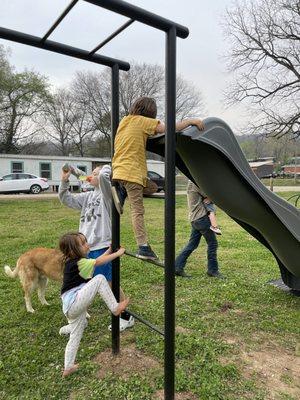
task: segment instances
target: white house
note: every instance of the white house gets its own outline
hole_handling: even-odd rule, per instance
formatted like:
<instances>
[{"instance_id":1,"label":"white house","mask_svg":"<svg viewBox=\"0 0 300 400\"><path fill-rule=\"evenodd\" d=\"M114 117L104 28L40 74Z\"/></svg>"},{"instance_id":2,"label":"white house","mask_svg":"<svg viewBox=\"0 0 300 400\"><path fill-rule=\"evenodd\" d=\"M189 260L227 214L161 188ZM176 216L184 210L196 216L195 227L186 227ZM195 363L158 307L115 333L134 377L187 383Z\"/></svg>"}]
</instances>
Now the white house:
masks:
<instances>
[{"instance_id":1,"label":"white house","mask_svg":"<svg viewBox=\"0 0 300 400\"><path fill-rule=\"evenodd\" d=\"M28 173L48 179L49 184L52 189L56 188L59 184L62 166L66 163L73 165L84 171L86 174L90 174L97 165L103 165L111 162L111 158L97 158L65 156L50 156L11 154L0 154L0 176L2 176L13 173ZM147 160L148 170L156 172L163 176L164 176L164 162L155 160ZM70 179L71 186L75 187L78 186L78 180L72 175Z\"/></svg>"}]
</instances>

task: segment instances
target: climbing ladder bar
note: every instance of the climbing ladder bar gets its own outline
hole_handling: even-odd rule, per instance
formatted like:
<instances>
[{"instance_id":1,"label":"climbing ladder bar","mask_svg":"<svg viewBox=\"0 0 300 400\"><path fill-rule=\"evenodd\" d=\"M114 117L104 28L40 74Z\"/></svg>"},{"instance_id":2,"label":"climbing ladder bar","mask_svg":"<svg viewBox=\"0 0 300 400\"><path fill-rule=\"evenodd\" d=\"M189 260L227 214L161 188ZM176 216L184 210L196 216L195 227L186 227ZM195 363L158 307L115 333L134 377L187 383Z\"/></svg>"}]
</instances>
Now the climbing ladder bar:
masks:
<instances>
[{"instance_id":1,"label":"climbing ladder bar","mask_svg":"<svg viewBox=\"0 0 300 400\"><path fill-rule=\"evenodd\" d=\"M165 268L164 264L160 262L159 261L146 259L142 259L138 257L133 253L129 251L126 250L125 253L127 255L137 259L141 261L147 262L153 264L162 268Z\"/></svg>"}]
</instances>

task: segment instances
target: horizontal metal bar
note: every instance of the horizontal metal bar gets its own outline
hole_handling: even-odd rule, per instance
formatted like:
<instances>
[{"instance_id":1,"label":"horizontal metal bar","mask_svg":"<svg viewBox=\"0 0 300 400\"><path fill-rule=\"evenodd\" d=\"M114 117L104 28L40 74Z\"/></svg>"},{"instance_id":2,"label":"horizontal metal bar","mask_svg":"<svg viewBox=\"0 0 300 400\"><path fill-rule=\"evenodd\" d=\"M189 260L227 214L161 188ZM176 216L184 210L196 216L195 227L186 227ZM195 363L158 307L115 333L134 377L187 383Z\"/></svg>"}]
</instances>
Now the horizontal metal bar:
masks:
<instances>
[{"instance_id":1,"label":"horizontal metal bar","mask_svg":"<svg viewBox=\"0 0 300 400\"><path fill-rule=\"evenodd\" d=\"M108 37L91 51L89 54L93 54L95 53L106 44L112 40L115 37L129 26L135 21L133 20L129 20L124 24L117 30Z\"/></svg>"},{"instance_id":2,"label":"horizontal metal bar","mask_svg":"<svg viewBox=\"0 0 300 400\"><path fill-rule=\"evenodd\" d=\"M53 24L48 31L44 36L41 41L44 42L50 35L60 23L70 11L76 4L79 1L77 0L73 0L66 8L63 12L57 19Z\"/></svg>"},{"instance_id":3,"label":"horizontal metal bar","mask_svg":"<svg viewBox=\"0 0 300 400\"><path fill-rule=\"evenodd\" d=\"M107 66L112 67L117 64L121 70L128 71L130 67L129 63L116 59L96 54L90 55L88 51L72 47L67 45L52 41L47 40L43 43L41 42L41 38L20 32L1 27L0 28L0 38L28 45L39 48L58 53L84 60Z\"/></svg>"},{"instance_id":4,"label":"horizontal metal bar","mask_svg":"<svg viewBox=\"0 0 300 400\"><path fill-rule=\"evenodd\" d=\"M140 22L158 29L168 32L172 27L176 27L176 35L181 38L187 38L189 34L188 28L172 21L164 18L156 14L150 12L139 7L133 5L124 1L116 0L83 0L85 1L117 13L123 15Z\"/></svg>"},{"instance_id":5,"label":"horizontal metal bar","mask_svg":"<svg viewBox=\"0 0 300 400\"><path fill-rule=\"evenodd\" d=\"M136 256L137 255L126 250L125 253L127 255L137 259L141 261L147 262L153 264L162 268L165 268L164 264L159 262L159 261L152 260L148 259L143 259Z\"/></svg>"},{"instance_id":6,"label":"horizontal metal bar","mask_svg":"<svg viewBox=\"0 0 300 400\"><path fill-rule=\"evenodd\" d=\"M160 329L154 325L152 324L148 321L144 319L137 314L133 312L126 309L126 311L136 319L150 328L156 332L163 336L165 336L164 332Z\"/></svg>"}]
</instances>

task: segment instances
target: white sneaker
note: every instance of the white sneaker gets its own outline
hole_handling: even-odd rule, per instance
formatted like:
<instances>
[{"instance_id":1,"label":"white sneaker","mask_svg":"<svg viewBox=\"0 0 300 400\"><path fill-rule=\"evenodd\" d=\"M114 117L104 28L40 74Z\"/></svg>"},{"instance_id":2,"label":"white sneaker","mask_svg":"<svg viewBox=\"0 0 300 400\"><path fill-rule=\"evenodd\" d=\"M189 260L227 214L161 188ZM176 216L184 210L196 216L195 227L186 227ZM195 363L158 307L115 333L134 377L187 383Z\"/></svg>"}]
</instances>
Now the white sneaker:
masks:
<instances>
[{"instance_id":1,"label":"white sneaker","mask_svg":"<svg viewBox=\"0 0 300 400\"><path fill-rule=\"evenodd\" d=\"M131 315L129 319L130 320L126 320L122 318L120 318L119 324L120 332L124 331L126 329L133 327L133 326L135 322L134 318ZM112 327L113 326L109 325L108 330L111 331Z\"/></svg>"},{"instance_id":2,"label":"white sneaker","mask_svg":"<svg viewBox=\"0 0 300 400\"><path fill-rule=\"evenodd\" d=\"M220 235L222 235L222 233L219 227L217 226L210 226L210 230L212 230L215 234Z\"/></svg>"}]
</instances>

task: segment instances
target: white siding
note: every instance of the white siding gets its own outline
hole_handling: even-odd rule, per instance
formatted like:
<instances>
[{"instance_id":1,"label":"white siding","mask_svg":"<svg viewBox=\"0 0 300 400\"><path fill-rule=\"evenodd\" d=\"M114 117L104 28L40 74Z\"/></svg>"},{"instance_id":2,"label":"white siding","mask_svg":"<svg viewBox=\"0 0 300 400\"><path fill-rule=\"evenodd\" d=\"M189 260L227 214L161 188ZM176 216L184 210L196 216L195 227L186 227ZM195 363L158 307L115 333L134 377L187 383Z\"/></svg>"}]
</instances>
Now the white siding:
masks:
<instances>
[{"instance_id":1,"label":"white siding","mask_svg":"<svg viewBox=\"0 0 300 400\"><path fill-rule=\"evenodd\" d=\"M12 162L23 162L23 172L33 174L39 176L41 175L40 163L51 163L51 179L48 179L49 185L58 185L60 181L61 171L63 165L67 162L72 165L79 166L86 166L87 174L91 174L92 170L93 163L99 163L104 164L110 161L104 158L91 158L48 156L22 155L18 155L0 154L0 176L12 173ZM77 179L71 175L70 181L74 186L78 183Z\"/></svg>"},{"instance_id":2,"label":"white siding","mask_svg":"<svg viewBox=\"0 0 300 400\"><path fill-rule=\"evenodd\" d=\"M0 154L0 176L12 173L12 162L23 162L23 172L40 176L41 173L40 168L41 163L51 163L51 179L48 180L50 186L53 185L59 185L62 165L67 162L72 165L79 166L86 166L87 174L91 174L93 163L102 163L100 164L110 163L110 159L100 158L91 158L51 156L21 155ZM156 172L163 176L165 175L164 168L164 162L156 160L147 160L147 170ZM71 185L77 185L78 181L72 174L70 179Z\"/></svg>"}]
</instances>

